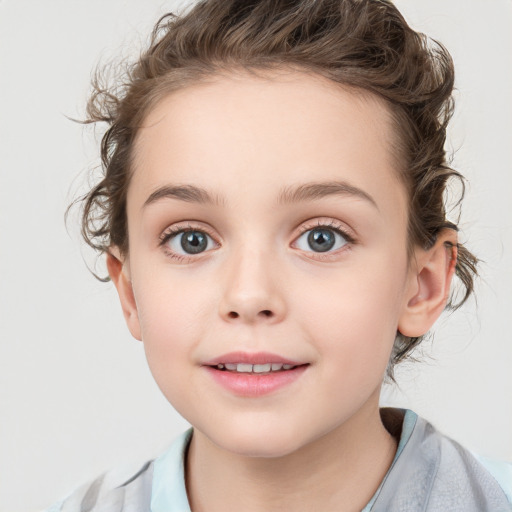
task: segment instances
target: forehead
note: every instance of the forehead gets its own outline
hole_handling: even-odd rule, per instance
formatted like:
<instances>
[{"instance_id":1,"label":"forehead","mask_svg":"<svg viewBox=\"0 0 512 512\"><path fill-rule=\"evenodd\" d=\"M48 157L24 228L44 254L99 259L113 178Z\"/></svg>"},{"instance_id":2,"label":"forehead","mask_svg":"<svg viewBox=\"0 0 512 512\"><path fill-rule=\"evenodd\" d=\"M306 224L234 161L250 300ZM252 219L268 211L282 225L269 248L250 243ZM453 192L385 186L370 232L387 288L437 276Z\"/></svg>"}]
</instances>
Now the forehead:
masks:
<instances>
[{"instance_id":1,"label":"forehead","mask_svg":"<svg viewBox=\"0 0 512 512\"><path fill-rule=\"evenodd\" d=\"M393 131L390 113L384 101L371 93L341 86L319 76L296 71L266 73L258 76L246 73L216 76L207 81L168 94L150 111L137 135L133 163L133 175L128 200L141 201L154 190L170 182L196 184L233 200L237 197L245 202L269 197L287 185L316 181L347 181L390 205L403 200L404 191L398 180L392 147Z\"/></svg>"}]
</instances>

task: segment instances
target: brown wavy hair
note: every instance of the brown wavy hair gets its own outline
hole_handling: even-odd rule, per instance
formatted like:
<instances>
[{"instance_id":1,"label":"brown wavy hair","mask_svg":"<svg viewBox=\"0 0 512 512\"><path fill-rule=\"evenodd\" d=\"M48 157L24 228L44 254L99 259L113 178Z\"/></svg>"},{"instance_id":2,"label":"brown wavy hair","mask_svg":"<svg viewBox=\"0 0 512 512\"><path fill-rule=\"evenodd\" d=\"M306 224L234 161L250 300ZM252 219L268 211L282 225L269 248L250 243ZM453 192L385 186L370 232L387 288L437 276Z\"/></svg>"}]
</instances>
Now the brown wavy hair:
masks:
<instances>
[{"instance_id":1,"label":"brown wavy hair","mask_svg":"<svg viewBox=\"0 0 512 512\"><path fill-rule=\"evenodd\" d=\"M230 70L241 69L251 72L288 68L317 74L344 86L360 88L384 99L391 111L397 142L392 149L399 163L397 171L409 194L408 230L409 250L414 246L431 247L442 229L457 229L457 225L446 219L445 190L450 178L462 183L461 202L464 192L464 180L459 172L450 167L445 152L446 129L453 112L454 67L450 55L441 44L411 29L395 6L389 0L200 0L179 16L171 13L162 17L155 26L147 48L136 61L117 68L113 80L106 79L109 68L99 68L93 80L93 91L88 102L86 123L106 122L108 127L101 142L102 178L82 199L82 234L87 244L103 254L114 244L125 255L128 251L126 200L130 180L135 137L144 119L155 104L170 92ZM458 301L450 299L448 307L455 308L461 305L472 293L477 259L459 242L456 272L463 292ZM407 357L424 337L406 337L398 332L387 375L393 380L393 366Z\"/></svg>"}]
</instances>

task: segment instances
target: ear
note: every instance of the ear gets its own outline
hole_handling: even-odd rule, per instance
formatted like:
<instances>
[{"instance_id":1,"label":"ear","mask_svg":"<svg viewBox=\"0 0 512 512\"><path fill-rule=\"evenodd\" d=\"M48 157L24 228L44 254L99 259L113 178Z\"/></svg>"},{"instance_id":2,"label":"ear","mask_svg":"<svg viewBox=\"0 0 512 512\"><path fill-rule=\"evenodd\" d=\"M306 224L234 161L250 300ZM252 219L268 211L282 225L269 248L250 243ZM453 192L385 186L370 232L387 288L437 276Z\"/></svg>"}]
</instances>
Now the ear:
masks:
<instances>
[{"instance_id":1,"label":"ear","mask_svg":"<svg viewBox=\"0 0 512 512\"><path fill-rule=\"evenodd\" d=\"M436 242L433 247L427 250L417 249L410 270L408 291L405 298L406 302L399 319L398 331L406 337L418 337L424 335L432 326L444 309L449 297L451 281L454 274L457 260L457 233L451 229L444 229L438 236Z\"/></svg>"},{"instance_id":2,"label":"ear","mask_svg":"<svg viewBox=\"0 0 512 512\"><path fill-rule=\"evenodd\" d=\"M107 255L107 267L110 277L116 288L119 296L123 313L128 327L133 337L140 341L142 340L141 333L140 324L130 276L130 270L127 260L121 256L120 252L117 247L111 247Z\"/></svg>"}]
</instances>

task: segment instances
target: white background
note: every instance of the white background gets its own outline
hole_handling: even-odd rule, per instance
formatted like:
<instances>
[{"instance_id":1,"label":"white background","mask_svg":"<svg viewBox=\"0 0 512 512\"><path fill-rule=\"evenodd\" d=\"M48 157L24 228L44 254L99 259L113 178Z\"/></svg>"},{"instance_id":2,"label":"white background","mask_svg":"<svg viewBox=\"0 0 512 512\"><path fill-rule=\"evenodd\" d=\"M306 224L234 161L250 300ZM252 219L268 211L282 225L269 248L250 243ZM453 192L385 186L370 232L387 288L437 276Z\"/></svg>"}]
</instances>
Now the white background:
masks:
<instances>
[{"instance_id":1,"label":"white background","mask_svg":"<svg viewBox=\"0 0 512 512\"><path fill-rule=\"evenodd\" d=\"M107 468L149 458L160 452L186 425L161 395L148 372L141 345L129 337L112 285L99 283L88 273L81 254L91 259L79 240L76 217L71 217L69 234L64 227L63 212L70 201L84 186L86 170L97 163L97 147L91 132L65 118L82 116L91 70L97 61L137 47L158 17L178 4L161 0L0 0L0 512L20 512L40 509ZM484 261L477 289L479 302L440 320L434 343L427 346L427 362L406 366L399 374L400 390L386 389L382 403L410 407L471 449L490 456L512 460L512 335L509 323L512 317L512 186L511 154L512 132L512 4L511 0L402 0L397 2L414 28L440 39L452 52L457 70L457 110L450 136L450 147L456 151L454 163L470 180L463 216L463 239L470 239L470 246Z\"/></svg>"}]
</instances>

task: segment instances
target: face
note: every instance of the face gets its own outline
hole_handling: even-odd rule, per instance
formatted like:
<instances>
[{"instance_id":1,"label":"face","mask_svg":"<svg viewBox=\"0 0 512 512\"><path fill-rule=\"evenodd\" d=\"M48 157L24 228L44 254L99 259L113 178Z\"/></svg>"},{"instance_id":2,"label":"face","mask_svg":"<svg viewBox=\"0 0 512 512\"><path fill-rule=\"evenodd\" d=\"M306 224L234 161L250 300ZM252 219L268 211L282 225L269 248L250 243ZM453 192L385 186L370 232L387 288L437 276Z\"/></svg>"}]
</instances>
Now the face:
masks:
<instances>
[{"instance_id":1,"label":"face","mask_svg":"<svg viewBox=\"0 0 512 512\"><path fill-rule=\"evenodd\" d=\"M386 106L372 95L350 92L318 77L292 72L260 77L233 75L178 91L165 98L151 111L137 137L134 170L127 198L129 251L122 271L134 296L125 308L131 332L143 341L150 368L166 398L196 429L220 447L238 454L272 456L287 454L339 428L366 409L377 408L378 395L401 316L408 301L411 280L406 247L406 194L398 179L390 147L392 131Z\"/></svg>"}]
</instances>

